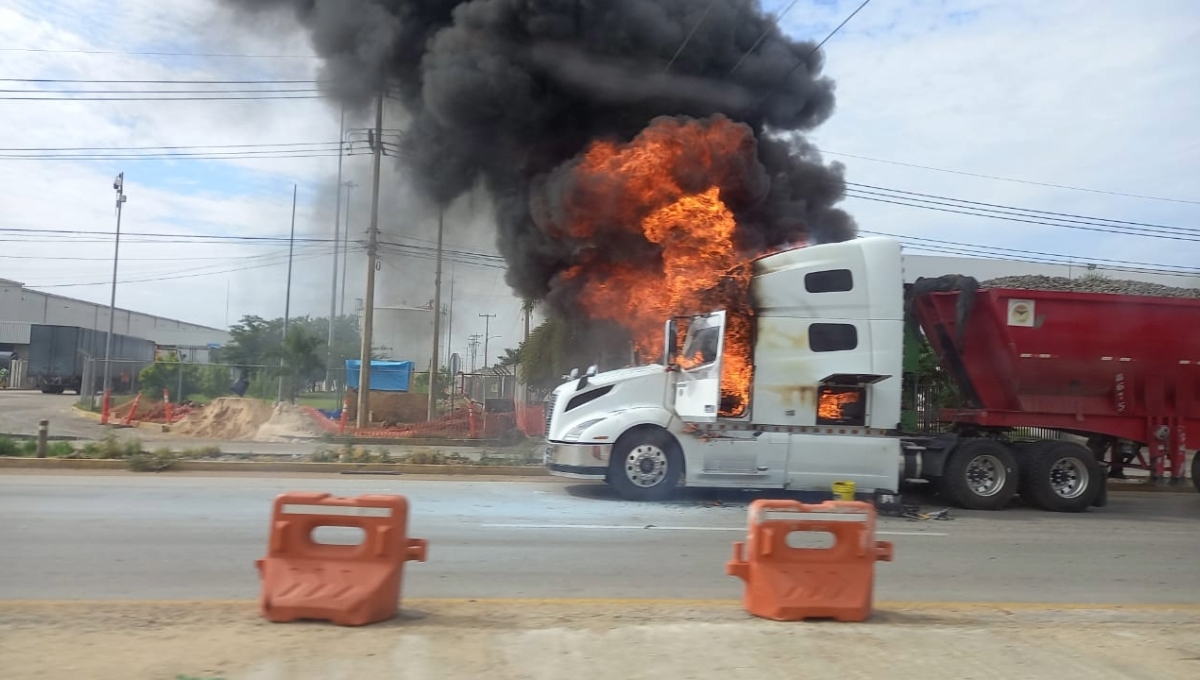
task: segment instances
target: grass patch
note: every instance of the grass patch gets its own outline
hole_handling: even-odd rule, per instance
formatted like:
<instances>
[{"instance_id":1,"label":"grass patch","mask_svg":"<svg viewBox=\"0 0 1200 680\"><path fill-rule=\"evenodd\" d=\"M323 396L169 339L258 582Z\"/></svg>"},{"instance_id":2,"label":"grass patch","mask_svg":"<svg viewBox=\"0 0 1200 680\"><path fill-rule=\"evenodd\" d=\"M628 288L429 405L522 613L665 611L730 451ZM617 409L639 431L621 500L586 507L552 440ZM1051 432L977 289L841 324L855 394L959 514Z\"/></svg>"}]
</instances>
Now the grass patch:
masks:
<instances>
[{"instance_id":1,"label":"grass patch","mask_svg":"<svg viewBox=\"0 0 1200 680\"><path fill-rule=\"evenodd\" d=\"M56 441L49 444L47 454L50 457L72 457L75 453L75 448L69 441ZM35 453L36 451L36 442L33 442Z\"/></svg>"},{"instance_id":2,"label":"grass patch","mask_svg":"<svg viewBox=\"0 0 1200 680\"><path fill-rule=\"evenodd\" d=\"M140 452L128 457L128 469L135 472L160 472L170 468L179 460L179 456L169 449L164 447L149 453Z\"/></svg>"},{"instance_id":3,"label":"grass patch","mask_svg":"<svg viewBox=\"0 0 1200 680\"><path fill-rule=\"evenodd\" d=\"M21 452L21 445L9 437L0 437L0 456L11 457L23 455Z\"/></svg>"}]
</instances>

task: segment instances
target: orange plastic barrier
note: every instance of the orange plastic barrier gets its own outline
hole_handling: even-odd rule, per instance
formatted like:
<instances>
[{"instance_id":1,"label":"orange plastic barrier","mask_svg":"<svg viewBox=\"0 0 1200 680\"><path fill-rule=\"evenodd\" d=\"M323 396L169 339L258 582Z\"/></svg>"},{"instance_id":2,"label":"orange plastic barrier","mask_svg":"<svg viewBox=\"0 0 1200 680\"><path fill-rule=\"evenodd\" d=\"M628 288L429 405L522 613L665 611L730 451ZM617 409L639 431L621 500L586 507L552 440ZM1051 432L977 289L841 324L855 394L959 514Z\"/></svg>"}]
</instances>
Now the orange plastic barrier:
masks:
<instances>
[{"instance_id":1,"label":"orange plastic barrier","mask_svg":"<svg viewBox=\"0 0 1200 680\"><path fill-rule=\"evenodd\" d=\"M412 560L426 561L427 540L407 538L408 503L404 497L392 495L365 495L353 498L335 497L329 494L293 492L278 496L274 502L267 558L255 561L263 582L260 604L263 616L274 622L288 622L303 619L329 620L338 625L363 625L393 618L399 607L404 562ZM313 531L322 526L358 527L364 531L364 541L357 545L337 545L314 542Z\"/></svg>"},{"instance_id":2,"label":"orange plastic barrier","mask_svg":"<svg viewBox=\"0 0 1200 680\"><path fill-rule=\"evenodd\" d=\"M864 621L872 614L874 564L877 560L892 561L893 549L891 542L875 541L876 512L872 504L861 502L829 501L814 505L785 500L756 500L750 504L747 543L734 543L734 557L726 566L726 572L745 581L744 606L751 615L781 621L793 621L811 618L831 618L843 621ZM833 535L834 543L830 548L789 547L788 536L795 532L821 532ZM795 518L775 519L765 516L769 513L794 513Z\"/></svg>"}]
</instances>

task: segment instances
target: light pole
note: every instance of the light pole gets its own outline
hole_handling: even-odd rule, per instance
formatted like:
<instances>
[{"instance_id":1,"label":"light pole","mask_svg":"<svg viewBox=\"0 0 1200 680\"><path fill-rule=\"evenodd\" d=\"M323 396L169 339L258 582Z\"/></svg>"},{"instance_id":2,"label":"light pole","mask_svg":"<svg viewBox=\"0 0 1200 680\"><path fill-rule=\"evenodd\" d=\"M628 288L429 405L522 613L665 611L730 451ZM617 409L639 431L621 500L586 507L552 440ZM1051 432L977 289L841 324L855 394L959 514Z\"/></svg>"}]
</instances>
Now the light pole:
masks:
<instances>
[{"instance_id":1,"label":"light pole","mask_svg":"<svg viewBox=\"0 0 1200 680\"><path fill-rule=\"evenodd\" d=\"M334 247L332 273L330 309L328 322L327 345L327 356L326 389L328 389L333 377L333 349L335 337L335 318L337 307L340 231L343 159L343 141L345 134L345 109L343 105L341 112L339 139L338 176L336 194Z\"/></svg>"},{"instance_id":2,"label":"light pole","mask_svg":"<svg viewBox=\"0 0 1200 680\"><path fill-rule=\"evenodd\" d=\"M345 312L346 278L348 266L348 251L350 227L350 209L351 203L350 198L352 189L359 185L352 181L346 181L343 185L346 189L346 195L345 218L343 222L345 226L343 232L341 296L339 311L339 316L344 316Z\"/></svg>"},{"instance_id":3,"label":"light pole","mask_svg":"<svg viewBox=\"0 0 1200 680\"><path fill-rule=\"evenodd\" d=\"M124 175L122 171L114 180L113 187L116 193L116 232L114 249L113 272L111 287L109 328L106 338L103 389L103 399L101 419L102 424L107 424L109 418L111 379L111 361L112 339L115 323L115 302L119 255L120 229L123 204L127 201L127 197L124 193Z\"/></svg>"},{"instance_id":4,"label":"light pole","mask_svg":"<svg viewBox=\"0 0 1200 680\"><path fill-rule=\"evenodd\" d=\"M277 403L282 403L284 399L284 378L285 358L287 350L286 345L290 316L290 299L292 279L296 209L298 185L294 184L291 226L289 241L289 253L285 299L285 311L280 363L280 375L278 385ZM291 393L295 392L294 379L288 388Z\"/></svg>"},{"instance_id":5,"label":"light pole","mask_svg":"<svg viewBox=\"0 0 1200 680\"><path fill-rule=\"evenodd\" d=\"M496 314L479 314L480 317L485 318L485 332L483 338L484 349L483 360L483 369L487 369L489 367L488 362L488 343L492 336L489 335L490 323L490 319L496 317Z\"/></svg>"}]
</instances>

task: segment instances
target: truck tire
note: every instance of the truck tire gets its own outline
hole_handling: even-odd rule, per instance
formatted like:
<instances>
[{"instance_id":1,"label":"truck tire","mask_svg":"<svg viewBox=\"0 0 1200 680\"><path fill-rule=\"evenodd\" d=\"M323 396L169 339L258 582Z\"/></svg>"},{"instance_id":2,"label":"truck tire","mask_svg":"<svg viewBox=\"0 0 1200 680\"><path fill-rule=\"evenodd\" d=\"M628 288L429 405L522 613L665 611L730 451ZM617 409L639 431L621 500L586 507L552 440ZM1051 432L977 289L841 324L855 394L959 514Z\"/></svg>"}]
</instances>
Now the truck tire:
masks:
<instances>
[{"instance_id":1,"label":"truck tire","mask_svg":"<svg viewBox=\"0 0 1200 680\"><path fill-rule=\"evenodd\" d=\"M635 429L621 436L615 444L610 459L607 481L623 499L638 501L656 501L666 499L674 490L682 474L683 458L678 443L670 433L658 427L644 427Z\"/></svg>"},{"instance_id":2,"label":"truck tire","mask_svg":"<svg viewBox=\"0 0 1200 680\"><path fill-rule=\"evenodd\" d=\"M1198 451L1193 453L1193 458L1190 472L1194 486L1199 493L1200 491L1200 451Z\"/></svg>"},{"instance_id":3,"label":"truck tire","mask_svg":"<svg viewBox=\"0 0 1200 680\"><path fill-rule=\"evenodd\" d=\"M939 491L949 502L963 508L975 510L999 510L1008 505L1016 494L1019 480L1016 457L1008 447L994 440L983 438L963 440L950 454L938 485Z\"/></svg>"},{"instance_id":4,"label":"truck tire","mask_svg":"<svg viewBox=\"0 0 1200 680\"><path fill-rule=\"evenodd\" d=\"M1029 472L1031 468L1031 461L1045 455L1049 450L1059 442L1051 440L1040 440L1023 445L1015 449L1019 469L1018 494L1021 498L1029 501L1031 478Z\"/></svg>"},{"instance_id":5,"label":"truck tire","mask_svg":"<svg viewBox=\"0 0 1200 680\"><path fill-rule=\"evenodd\" d=\"M1024 470L1023 494L1026 501L1043 510L1054 512L1082 512L1092 505L1106 483L1103 472L1094 455L1087 447L1071 442L1056 442L1032 451Z\"/></svg>"}]
</instances>

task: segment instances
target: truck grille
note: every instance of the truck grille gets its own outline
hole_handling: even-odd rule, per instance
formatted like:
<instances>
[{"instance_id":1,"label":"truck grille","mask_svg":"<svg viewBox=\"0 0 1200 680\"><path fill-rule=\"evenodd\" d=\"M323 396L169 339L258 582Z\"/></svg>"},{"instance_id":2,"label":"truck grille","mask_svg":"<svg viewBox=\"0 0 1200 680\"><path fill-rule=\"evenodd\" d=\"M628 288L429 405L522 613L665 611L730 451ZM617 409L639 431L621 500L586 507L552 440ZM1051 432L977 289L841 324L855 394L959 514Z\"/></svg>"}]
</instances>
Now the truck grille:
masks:
<instances>
[{"instance_id":1,"label":"truck grille","mask_svg":"<svg viewBox=\"0 0 1200 680\"><path fill-rule=\"evenodd\" d=\"M546 399L545 404L545 415L546 437L549 438L552 418L553 413L557 397L556 393L552 392Z\"/></svg>"}]
</instances>

